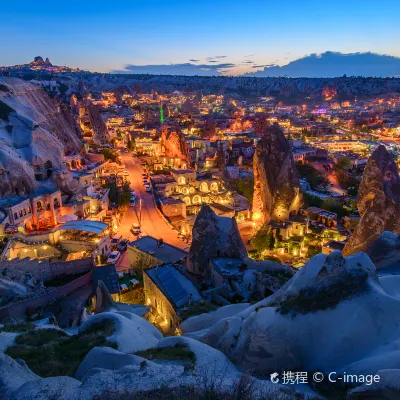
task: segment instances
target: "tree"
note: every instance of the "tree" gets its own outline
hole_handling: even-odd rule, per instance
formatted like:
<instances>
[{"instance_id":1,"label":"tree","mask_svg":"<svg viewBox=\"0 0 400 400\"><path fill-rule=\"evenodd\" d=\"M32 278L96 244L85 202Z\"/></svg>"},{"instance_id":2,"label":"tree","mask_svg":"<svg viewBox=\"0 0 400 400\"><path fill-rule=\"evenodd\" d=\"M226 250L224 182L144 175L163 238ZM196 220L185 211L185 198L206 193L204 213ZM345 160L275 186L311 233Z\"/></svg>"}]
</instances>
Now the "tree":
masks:
<instances>
[{"instance_id":1,"label":"tree","mask_svg":"<svg viewBox=\"0 0 400 400\"><path fill-rule=\"evenodd\" d=\"M113 162L117 162L117 154L112 151L113 150L107 149L103 149L99 152L104 155L105 160L109 160Z\"/></svg>"},{"instance_id":2,"label":"tree","mask_svg":"<svg viewBox=\"0 0 400 400\"><path fill-rule=\"evenodd\" d=\"M263 251L266 250L271 249L275 246L274 245L275 240L271 231L270 227L262 227L251 240L251 243L254 248L259 251Z\"/></svg>"},{"instance_id":3,"label":"tree","mask_svg":"<svg viewBox=\"0 0 400 400\"><path fill-rule=\"evenodd\" d=\"M154 261L153 257L148 254L140 252L135 262L131 264L131 268L141 273L142 274L147 269L151 268L153 265L153 261Z\"/></svg>"},{"instance_id":4,"label":"tree","mask_svg":"<svg viewBox=\"0 0 400 400\"><path fill-rule=\"evenodd\" d=\"M311 165L309 164L296 164L297 171L300 177L305 178L308 182L310 185L312 189L317 189L321 187L327 188L329 181L322 173Z\"/></svg>"},{"instance_id":5,"label":"tree","mask_svg":"<svg viewBox=\"0 0 400 400\"><path fill-rule=\"evenodd\" d=\"M350 159L346 157L340 157L337 162L335 166L335 170L339 170L337 169L344 170L348 170L351 168L352 164Z\"/></svg>"},{"instance_id":6,"label":"tree","mask_svg":"<svg viewBox=\"0 0 400 400\"><path fill-rule=\"evenodd\" d=\"M136 147L136 145L134 140L128 139L127 146L127 147L130 151L134 151Z\"/></svg>"},{"instance_id":7,"label":"tree","mask_svg":"<svg viewBox=\"0 0 400 400\"><path fill-rule=\"evenodd\" d=\"M242 179L241 179L237 181L237 192L241 195L245 197L250 203L253 201L254 189L254 179L250 177Z\"/></svg>"}]
</instances>

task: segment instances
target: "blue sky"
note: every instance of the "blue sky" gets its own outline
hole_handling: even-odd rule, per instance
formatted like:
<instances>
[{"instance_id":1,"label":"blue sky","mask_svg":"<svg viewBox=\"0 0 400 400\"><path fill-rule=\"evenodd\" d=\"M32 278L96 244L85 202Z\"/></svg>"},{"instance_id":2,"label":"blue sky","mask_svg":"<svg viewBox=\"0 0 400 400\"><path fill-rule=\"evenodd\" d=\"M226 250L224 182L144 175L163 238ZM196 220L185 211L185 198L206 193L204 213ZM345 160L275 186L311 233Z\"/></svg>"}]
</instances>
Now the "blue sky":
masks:
<instances>
[{"instance_id":1,"label":"blue sky","mask_svg":"<svg viewBox=\"0 0 400 400\"><path fill-rule=\"evenodd\" d=\"M321 53L328 50L346 53L371 51L379 53L400 56L400 26L398 19L400 12L400 1L344 0L329 1L299 0L230 0L203 0L199 1L185 0L75 1L20 0L17 7L14 1L2 1L0 8L0 33L1 40L0 65L11 65L29 62L36 56L49 57L54 64L104 72L123 70L126 65L134 65L197 64L209 66L228 64L219 68L223 73L235 74L257 70L252 66L275 64L282 65L311 53Z\"/></svg>"}]
</instances>

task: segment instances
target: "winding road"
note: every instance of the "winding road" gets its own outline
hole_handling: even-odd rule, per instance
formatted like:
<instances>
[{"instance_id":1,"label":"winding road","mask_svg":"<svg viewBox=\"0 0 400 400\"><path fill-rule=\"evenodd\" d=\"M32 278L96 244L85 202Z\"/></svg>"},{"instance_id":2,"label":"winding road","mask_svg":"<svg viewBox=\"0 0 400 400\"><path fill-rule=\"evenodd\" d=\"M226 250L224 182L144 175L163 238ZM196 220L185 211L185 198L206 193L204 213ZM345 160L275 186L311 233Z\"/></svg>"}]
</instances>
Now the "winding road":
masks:
<instances>
[{"instance_id":1,"label":"winding road","mask_svg":"<svg viewBox=\"0 0 400 400\"><path fill-rule=\"evenodd\" d=\"M122 162L128 172L131 189L135 191L137 198L135 207L129 207L121 221L118 231L124 238L128 238L131 241L137 238L130 231L132 224L139 223L139 217L141 220L141 228L142 236L152 236L156 238L162 238L167 243L188 251L188 244L182 241L178 236L178 232L174 230L166 221L156 207L152 192L146 192L143 185L142 174L144 171L137 157L132 157L131 153L121 153ZM130 267L126 251L117 266L118 271ZM141 218L140 215L140 207L141 209Z\"/></svg>"}]
</instances>

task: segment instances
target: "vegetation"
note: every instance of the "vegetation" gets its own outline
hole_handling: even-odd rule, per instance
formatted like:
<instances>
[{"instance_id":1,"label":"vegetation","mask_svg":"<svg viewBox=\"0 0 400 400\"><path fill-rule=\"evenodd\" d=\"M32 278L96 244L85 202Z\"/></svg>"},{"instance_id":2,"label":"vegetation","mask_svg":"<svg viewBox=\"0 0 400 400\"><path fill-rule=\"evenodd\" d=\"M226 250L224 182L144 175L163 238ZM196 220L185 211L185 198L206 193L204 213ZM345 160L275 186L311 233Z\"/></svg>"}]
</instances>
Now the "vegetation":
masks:
<instances>
[{"instance_id":1,"label":"vegetation","mask_svg":"<svg viewBox=\"0 0 400 400\"><path fill-rule=\"evenodd\" d=\"M208 313L212 311L215 311L218 307L210 303L206 302L198 302L200 303L195 303L188 306L181 310L179 314L181 318L182 321L187 319L187 318L205 313Z\"/></svg>"},{"instance_id":2,"label":"vegetation","mask_svg":"<svg viewBox=\"0 0 400 400\"><path fill-rule=\"evenodd\" d=\"M153 348L137 352L136 355L150 360L173 360L188 361L193 367L196 361L196 357L195 353L188 349L188 348L185 344L177 343L174 347L157 348Z\"/></svg>"},{"instance_id":3,"label":"vegetation","mask_svg":"<svg viewBox=\"0 0 400 400\"><path fill-rule=\"evenodd\" d=\"M128 150L133 151L136 149L136 145L134 140L128 139L127 146Z\"/></svg>"},{"instance_id":4,"label":"vegetation","mask_svg":"<svg viewBox=\"0 0 400 400\"><path fill-rule=\"evenodd\" d=\"M322 251L322 246L320 245L311 245L308 247L307 256L305 257L310 258L316 255L321 253Z\"/></svg>"},{"instance_id":5,"label":"vegetation","mask_svg":"<svg viewBox=\"0 0 400 400\"><path fill-rule=\"evenodd\" d=\"M136 259L135 263L131 264L131 268L132 268L136 271L137 271L142 275L145 270L151 268L153 265L153 258L151 255L144 253L141 252Z\"/></svg>"},{"instance_id":6,"label":"vegetation","mask_svg":"<svg viewBox=\"0 0 400 400\"><path fill-rule=\"evenodd\" d=\"M253 201L254 189L254 179L249 177L247 178L241 179L237 181L237 184L236 189L238 193L239 194L245 197L250 203Z\"/></svg>"},{"instance_id":7,"label":"vegetation","mask_svg":"<svg viewBox=\"0 0 400 400\"><path fill-rule=\"evenodd\" d=\"M2 120L9 121L9 114L15 111L9 106L7 104L0 100L0 119Z\"/></svg>"},{"instance_id":8,"label":"vegetation","mask_svg":"<svg viewBox=\"0 0 400 400\"><path fill-rule=\"evenodd\" d=\"M102 321L101 323L93 324L83 332L77 335L69 336L62 331L54 329L48 329L32 330L21 335L17 336L15 345L10 347L6 350L6 354L15 359L23 359L32 371L42 377L59 376L74 376L76 370L87 354L93 348L99 346L106 346L116 348L116 344L107 340L107 337L113 334L115 328L112 321Z\"/></svg>"},{"instance_id":9,"label":"vegetation","mask_svg":"<svg viewBox=\"0 0 400 400\"><path fill-rule=\"evenodd\" d=\"M338 279L332 280L326 285L319 287L309 287L301 289L297 294L289 296L275 305L279 313L284 314L306 314L311 312L333 308L342 301L351 298L357 294L364 292L368 289L367 280L368 274L364 271L357 274L346 273Z\"/></svg>"},{"instance_id":10,"label":"vegetation","mask_svg":"<svg viewBox=\"0 0 400 400\"><path fill-rule=\"evenodd\" d=\"M112 183L107 183L103 185L103 188L105 188L109 189L109 198L111 202L117 204L117 206L122 207L128 206L130 201L131 195L129 187L129 185L124 185L123 189L121 190L120 191L115 182Z\"/></svg>"},{"instance_id":11,"label":"vegetation","mask_svg":"<svg viewBox=\"0 0 400 400\"><path fill-rule=\"evenodd\" d=\"M265 250L272 249L274 246L275 240L271 231L270 227L265 226L261 228L251 240L251 243L254 248L260 252Z\"/></svg>"},{"instance_id":12,"label":"vegetation","mask_svg":"<svg viewBox=\"0 0 400 400\"><path fill-rule=\"evenodd\" d=\"M118 158L117 154L113 151L109 149L102 149L100 152L100 154L103 154L105 159L105 160L109 160L113 162L117 162Z\"/></svg>"},{"instance_id":13,"label":"vegetation","mask_svg":"<svg viewBox=\"0 0 400 400\"><path fill-rule=\"evenodd\" d=\"M18 322L20 323L11 324L7 324L0 328L0 332L19 332L24 333L22 332L27 332L35 328L34 324L29 322L25 323L26 322Z\"/></svg>"},{"instance_id":14,"label":"vegetation","mask_svg":"<svg viewBox=\"0 0 400 400\"><path fill-rule=\"evenodd\" d=\"M303 197L305 208L312 207L310 206L322 208L323 204L323 200L316 196L311 195L307 193L303 193Z\"/></svg>"},{"instance_id":15,"label":"vegetation","mask_svg":"<svg viewBox=\"0 0 400 400\"><path fill-rule=\"evenodd\" d=\"M313 190L320 188L328 188L329 180L318 170L309 164L296 164L297 171L300 177L305 178L308 182Z\"/></svg>"},{"instance_id":16,"label":"vegetation","mask_svg":"<svg viewBox=\"0 0 400 400\"><path fill-rule=\"evenodd\" d=\"M226 372L217 371L211 366L201 373L196 375L196 380L193 386L181 386L172 388L167 386L143 392L132 390L102 392L102 394L93 396L93 400L118 400L122 399L131 400L257 400L283 400L289 398L287 393L278 386L270 385L261 387L257 385L257 381L249 375L243 374L232 382L228 388L223 383L226 377ZM305 395L296 392L292 397L298 400L305 400Z\"/></svg>"}]
</instances>

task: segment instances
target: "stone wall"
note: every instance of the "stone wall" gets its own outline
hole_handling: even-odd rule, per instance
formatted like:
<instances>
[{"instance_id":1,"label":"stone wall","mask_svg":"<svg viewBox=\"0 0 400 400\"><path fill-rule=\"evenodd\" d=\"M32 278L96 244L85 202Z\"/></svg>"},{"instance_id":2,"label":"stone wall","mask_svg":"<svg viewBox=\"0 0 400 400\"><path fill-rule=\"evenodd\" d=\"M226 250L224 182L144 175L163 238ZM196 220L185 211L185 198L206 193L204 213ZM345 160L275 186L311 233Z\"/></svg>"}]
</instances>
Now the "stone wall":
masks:
<instances>
[{"instance_id":1,"label":"stone wall","mask_svg":"<svg viewBox=\"0 0 400 400\"><path fill-rule=\"evenodd\" d=\"M25 300L0 308L0 321L11 319L17 319L24 318L28 310L31 312L44 307L54 302L60 298L68 295L83 286L90 284L92 280L92 275L91 271L86 274L63 286L55 289L49 292L33 298Z\"/></svg>"},{"instance_id":2,"label":"stone wall","mask_svg":"<svg viewBox=\"0 0 400 400\"><path fill-rule=\"evenodd\" d=\"M158 317L156 322L164 327L165 326L168 330L173 331L179 326L179 318L174 308L170 302L167 298L154 282L144 272L143 276L143 280L146 300L146 305L152 306L152 311L155 312Z\"/></svg>"}]
</instances>

